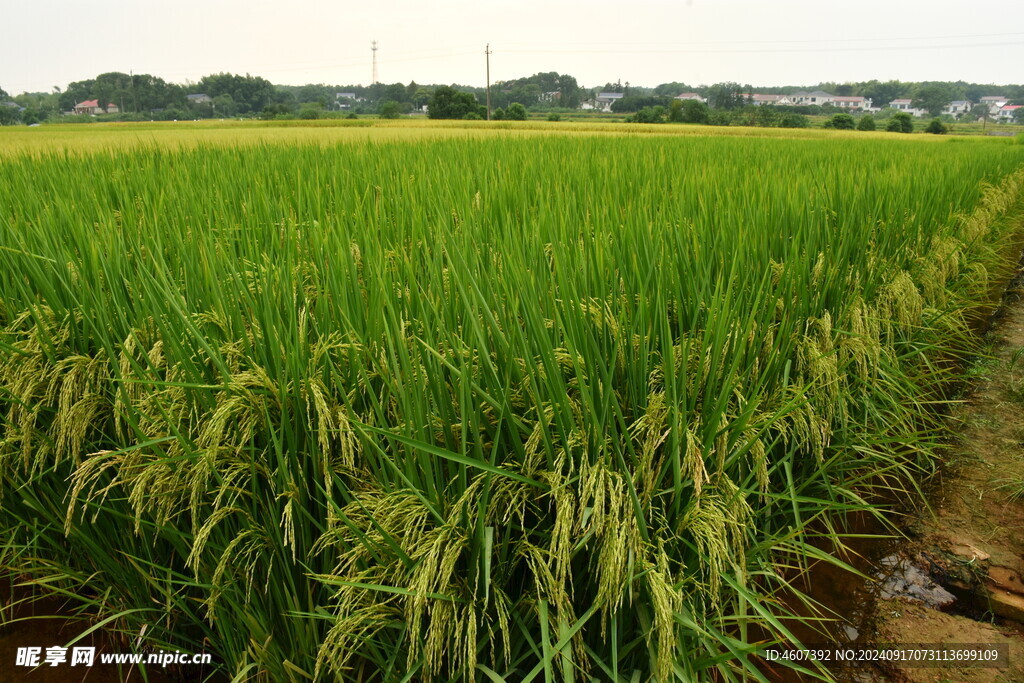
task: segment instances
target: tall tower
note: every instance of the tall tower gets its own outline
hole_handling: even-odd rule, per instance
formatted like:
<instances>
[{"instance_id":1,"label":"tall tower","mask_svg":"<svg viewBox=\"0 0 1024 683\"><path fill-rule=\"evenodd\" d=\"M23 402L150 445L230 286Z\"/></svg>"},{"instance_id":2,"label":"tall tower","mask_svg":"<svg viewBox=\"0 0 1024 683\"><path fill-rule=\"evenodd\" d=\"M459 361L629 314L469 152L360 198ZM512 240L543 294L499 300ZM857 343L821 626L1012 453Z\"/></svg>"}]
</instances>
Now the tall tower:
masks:
<instances>
[{"instance_id":1,"label":"tall tower","mask_svg":"<svg viewBox=\"0 0 1024 683\"><path fill-rule=\"evenodd\" d=\"M377 66L376 55L378 48L378 44L376 40L373 40L371 48L373 57L372 62L372 80L371 85L376 84L378 80L377 71Z\"/></svg>"}]
</instances>

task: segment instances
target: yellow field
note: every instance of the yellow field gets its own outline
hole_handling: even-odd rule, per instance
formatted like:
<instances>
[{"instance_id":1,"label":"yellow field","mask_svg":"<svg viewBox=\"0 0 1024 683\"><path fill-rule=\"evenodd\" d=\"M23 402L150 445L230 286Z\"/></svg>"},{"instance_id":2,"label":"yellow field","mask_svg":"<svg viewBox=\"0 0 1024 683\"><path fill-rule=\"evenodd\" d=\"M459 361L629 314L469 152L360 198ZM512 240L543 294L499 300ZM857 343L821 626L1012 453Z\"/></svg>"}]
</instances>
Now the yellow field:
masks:
<instances>
[{"instance_id":1,"label":"yellow field","mask_svg":"<svg viewBox=\"0 0 1024 683\"><path fill-rule=\"evenodd\" d=\"M316 143L328 145L344 142L389 141L420 139L544 136L555 135L684 136L774 137L812 139L831 138L871 138L904 139L908 136L879 132L688 125L528 121L511 122L360 119L355 121L272 121L236 120L133 123L57 124L30 128L18 127L0 128L0 155L64 152L77 153L160 145L169 148L188 148L198 146L232 146L262 144L287 144ZM934 142L953 139L947 136L915 135L910 139ZM996 138L993 142L1007 143L1007 138Z\"/></svg>"}]
</instances>

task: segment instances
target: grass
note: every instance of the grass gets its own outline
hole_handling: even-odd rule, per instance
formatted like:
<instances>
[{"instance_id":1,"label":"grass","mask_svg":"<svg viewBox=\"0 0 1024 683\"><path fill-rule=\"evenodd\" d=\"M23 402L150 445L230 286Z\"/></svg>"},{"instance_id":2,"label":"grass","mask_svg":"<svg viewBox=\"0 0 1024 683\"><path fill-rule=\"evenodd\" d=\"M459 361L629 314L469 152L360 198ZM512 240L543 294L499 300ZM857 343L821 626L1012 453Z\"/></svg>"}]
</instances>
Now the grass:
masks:
<instances>
[{"instance_id":1,"label":"grass","mask_svg":"<svg viewBox=\"0 0 1024 683\"><path fill-rule=\"evenodd\" d=\"M479 127L204 127L152 130L162 142L89 155L29 152L9 138L0 178L0 515L7 571L72 592L119 629L170 649L213 649L226 672L241 678L380 680L719 680L764 679L755 652L767 642L792 641L792 616L780 597L798 569L842 543L842 516L875 505L893 489L910 491L933 466L942 396L975 343L969 329L1010 271L1018 244L1021 146L980 141L951 145L837 134L792 138L672 135L611 135L589 126L550 136L551 124L529 124L476 140Z\"/></svg>"}]
</instances>

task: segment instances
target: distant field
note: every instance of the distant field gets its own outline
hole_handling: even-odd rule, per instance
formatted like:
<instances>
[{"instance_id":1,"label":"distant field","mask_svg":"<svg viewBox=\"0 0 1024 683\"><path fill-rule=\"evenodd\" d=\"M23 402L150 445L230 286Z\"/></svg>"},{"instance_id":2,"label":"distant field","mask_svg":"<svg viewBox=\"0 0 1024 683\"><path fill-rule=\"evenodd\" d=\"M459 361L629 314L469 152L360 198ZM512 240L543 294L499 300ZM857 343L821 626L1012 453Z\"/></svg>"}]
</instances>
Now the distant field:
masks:
<instances>
[{"instance_id":1,"label":"distant field","mask_svg":"<svg viewBox=\"0 0 1024 683\"><path fill-rule=\"evenodd\" d=\"M403 119L397 120L359 119L354 120L293 121L217 120L142 123L110 123L47 125L32 128L20 127L0 127L0 156L43 153L49 151L92 152L156 145L169 148L187 148L212 145L291 144L315 143L321 145L373 141L413 141L428 138L454 138L527 137L558 135L622 135L770 137L816 139L839 137L898 139L898 134L879 132L834 131L817 128L801 129L726 127L678 124L627 124L618 122L564 121L489 122L483 121L436 121L425 119ZM949 136L914 135L914 140L934 142Z\"/></svg>"},{"instance_id":2,"label":"distant field","mask_svg":"<svg viewBox=\"0 0 1024 683\"><path fill-rule=\"evenodd\" d=\"M864 509L883 516L891 499L917 500L917 486L937 465L948 430L939 419L942 401L1021 251L1024 146L1013 141L825 131L609 124L361 121L352 123L192 123L91 125L0 130L0 544L0 573L67 592L126 639L152 649L210 651L224 673L242 680L720 681L764 677L763 644L793 641L796 619L779 596L800 571L842 546L845 516Z\"/></svg>"}]
</instances>

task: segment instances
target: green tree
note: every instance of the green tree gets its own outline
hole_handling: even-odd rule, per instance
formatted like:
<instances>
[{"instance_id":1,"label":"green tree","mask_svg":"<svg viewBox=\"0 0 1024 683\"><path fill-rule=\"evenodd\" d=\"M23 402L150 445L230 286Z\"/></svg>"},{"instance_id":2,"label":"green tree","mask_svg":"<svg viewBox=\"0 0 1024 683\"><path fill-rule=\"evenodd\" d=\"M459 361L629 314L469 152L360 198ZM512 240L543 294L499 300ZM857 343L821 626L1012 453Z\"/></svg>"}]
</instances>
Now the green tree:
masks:
<instances>
[{"instance_id":1,"label":"green tree","mask_svg":"<svg viewBox=\"0 0 1024 683\"><path fill-rule=\"evenodd\" d=\"M850 114L842 113L835 113L825 122L825 127L829 128L845 130L853 130L856 126L854 119Z\"/></svg>"},{"instance_id":2,"label":"green tree","mask_svg":"<svg viewBox=\"0 0 1024 683\"><path fill-rule=\"evenodd\" d=\"M909 133L913 132L913 121L911 115L905 112L897 112L891 117L885 129L890 132L894 132Z\"/></svg>"},{"instance_id":3,"label":"green tree","mask_svg":"<svg viewBox=\"0 0 1024 683\"><path fill-rule=\"evenodd\" d=\"M680 123L683 121L683 109L682 102L674 98L668 110L668 118L669 122Z\"/></svg>"},{"instance_id":4,"label":"green tree","mask_svg":"<svg viewBox=\"0 0 1024 683\"><path fill-rule=\"evenodd\" d=\"M866 115L861 116L857 124L857 130L862 131L872 131L876 130L876 124L874 118L870 115L864 114Z\"/></svg>"},{"instance_id":5,"label":"green tree","mask_svg":"<svg viewBox=\"0 0 1024 683\"><path fill-rule=\"evenodd\" d=\"M479 106L474 95L470 93L457 91L449 86L439 86L434 91L430 98L428 105L428 116L432 119L463 119L469 112L476 113Z\"/></svg>"},{"instance_id":6,"label":"green tree","mask_svg":"<svg viewBox=\"0 0 1024 683\"><path fill-rule=\"evenodd\" d=\"M21 122L21 113L19 108L0 103L0 126L4 126L15 125Z\"/></svg>"},{"instance_id":7,"label":"green tree","mask_svg":"<svg viewBox=\"0 0 1024 683\"><path fill-rule=\"evenodd\" d=\"M1024 122L1024 107L1022 107L1014 110L1012 115L1014 122L1019 124Z\"/></svg>"},{"instance_id":8,"label":"green tree","mask_svg":"<svg viewBox=\"0 0 1024 683\"><path fill-rule=\"evenodd\" d=\"M779 121L779 127L786 128L805 128L809 127L810 123L808 118L801 114L789 112L784 114Z\"/></svg>"},{"instance_id":9,"label":"green tree","mask_svg":"<svg viewBox=\"0 0 1024 683\"><path fill-rule=\"evenodd\" d=\"M524 121L527 117L527 113L525 108L521 103L515 102L509 106L505 113L506 119L511 120Z\"/></svg>"},{"instance_id":10,"label":"green tree","mask_svg":"<svg viewBox=\"0 0 1024 683\"><path fill-rule=\"evenodd\" d=\"M493 111L492 116L492 120L496 120L499 121L505 118L505 110L499 107Z\"/></svg>"},{"instance_id":11,"label":"green tree","mask_svg":"<svg viewBox=\"0 0 1024 683\"><path fill-rule=\"evenodd\" d=\"M398 101L390 100L386 100L380 104L379 109L378 109L380 118L385 119L398 119L401 113L401 105Z\"/></svg>"},{"instance_id":12,"label":"green tree","mask_svg":"<svg viewBox=\"0 0 1024 683\"><path fill-rule=\"evenodd\" d=\"M928 85L919 87L912 100L912 106L926 110L931 116L935 117L939 116L944 108L949 105L952 100L951 94L948 88L940 85Z\"/></svg>"},{"instance_id":13,"label":"green tree","mask_svg":"<svg viewBox=\"0 0 1024 683\"><path fill-rule=\"evenodd\" d=\"M876 80L872 80L862 85L860 89L863 96L871 99L875 107L883 107L889 104L893 100L899 97L905 92L907 85L897 81L880 82Z\"/></svg>"},{"instance_id":14,"label":"green tree","mask_svg":"<svg viewBox=\"0 0 1024 683\"><path fill-rule=\"evenodd\" d=\"M925 133L938 134L944 134L948 132L948 128L944 125L940 119L934 118L927 126L925 129Z\"/></svg>"},{"instance_id":15,"label":"green tree","mask_svg":"<svg viewBox=\"0 0 1024 683\"><path fill-rule=\"evenodd\" d=\"M705 124L708 123L708 108L705 103L697 100L687 100L682 102L682 122L687 123Z\"/></svg>"},{"instance_id":16,"label":"green tree","mask_svg":"<svg viewBox=\"0 0 1024 683\"><path fill-rule=\"evenodd\" d=\"M716 109L725 109L729 110L741 108L748 103L748 95L753 88L749 85L743 86L734 82L724 82L722 83L717 83L709 87L707 95L709 107Z\"/></svg>"}]
</instances>

